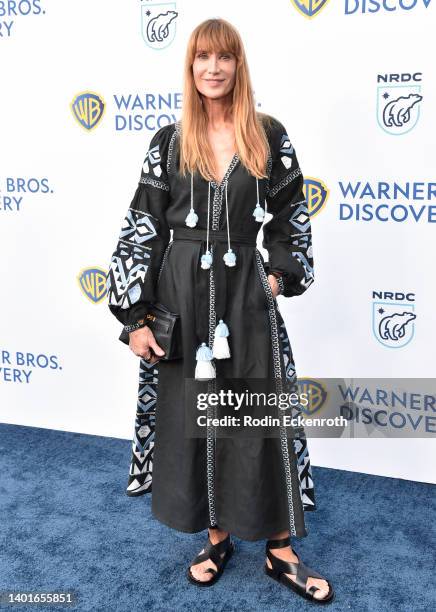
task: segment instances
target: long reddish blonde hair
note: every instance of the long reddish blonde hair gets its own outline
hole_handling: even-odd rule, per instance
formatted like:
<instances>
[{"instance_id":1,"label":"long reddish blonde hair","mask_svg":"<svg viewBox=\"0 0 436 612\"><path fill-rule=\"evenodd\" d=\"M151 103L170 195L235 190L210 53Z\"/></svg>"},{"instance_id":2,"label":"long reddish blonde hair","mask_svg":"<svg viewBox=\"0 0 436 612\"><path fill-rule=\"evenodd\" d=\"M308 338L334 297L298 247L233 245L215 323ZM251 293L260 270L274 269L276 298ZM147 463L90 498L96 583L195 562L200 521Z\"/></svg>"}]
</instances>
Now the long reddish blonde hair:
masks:
<instances>
[{"instance_id":1,"label":"long reddish blonde hair","mask_svg":"<svg viewBox=\"0 0 436 612\"><path fill-rule=\"evenodd\" d=\"M234 122L236 149L241 162L252 175L261 178L267 177L266 166L269 149L269 145L264 128L270 116L256 111L247 61L242 40L237 30L225 19L215 18L203 21L192 32L189 39L185 58L183 92L183 104L181 122L180 157L180 172L184 177L186 173L198 171L206 180L214 180L215 168L214 156L207 137L207 126L208 118L202 103L201 96L195 85L192 68L196 52L200 49L209 52L231 52L236 58L236 76L230 112Z\"/></svg>"}]
</instances>

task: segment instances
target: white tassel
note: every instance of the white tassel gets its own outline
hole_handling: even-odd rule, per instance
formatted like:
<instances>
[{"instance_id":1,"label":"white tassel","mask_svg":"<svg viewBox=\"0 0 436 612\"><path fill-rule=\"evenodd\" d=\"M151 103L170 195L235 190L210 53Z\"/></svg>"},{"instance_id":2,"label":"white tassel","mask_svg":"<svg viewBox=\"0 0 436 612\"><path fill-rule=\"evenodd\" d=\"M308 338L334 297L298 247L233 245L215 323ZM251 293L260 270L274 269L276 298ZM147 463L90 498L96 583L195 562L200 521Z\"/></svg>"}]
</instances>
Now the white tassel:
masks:
<instances>
[{"instance_id":1,"label":"white tassel","mask_svg":"<svg viewBox=\"0 0 436 612\"><path fill-rule=\"evenodd\" d=\"M193 208L191 208L189 213L188 214L185 219L185 224L189 227L195 227L198 221L198 216L195 212Z\"/></svg>"},{"instance_id":2,"label":"white tassel","mask_svg":"<svg viewBox=\"0 0 436 612\"><path fill-rule=\"evenodd\" d=\"M229 334L228 326L220 318L219 324L216 326L212 350L213 356L217 359L223 359L231 357L227 338Z\"/></svg>"},{"instance_id":3,"label":"white tassel","mask_svg":"<svg viewBox=\"0 0 436 612\"><path fill-rule=\"evenodd\" d=\"M195 370L195 379L200 379L204 380L216 378L216 373L214 365L212 361L213 357L211 350L204 341L197 350L196 354L196 358L197 362Z\"/></svg>"}]
</instances>

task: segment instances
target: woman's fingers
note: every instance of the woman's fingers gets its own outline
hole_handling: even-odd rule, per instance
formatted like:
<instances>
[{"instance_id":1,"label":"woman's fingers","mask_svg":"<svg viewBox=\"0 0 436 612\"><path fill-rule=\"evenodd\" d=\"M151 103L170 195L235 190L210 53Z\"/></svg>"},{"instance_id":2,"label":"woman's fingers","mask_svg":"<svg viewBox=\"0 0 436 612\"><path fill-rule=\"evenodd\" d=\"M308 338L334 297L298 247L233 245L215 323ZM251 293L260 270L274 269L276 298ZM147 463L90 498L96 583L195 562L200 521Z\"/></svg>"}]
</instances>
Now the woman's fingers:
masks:
<instances>
[{"instance_id":1,"label":"woman's fingers","mask_svg":"<svg viewBox=\"0 0 436 612\"><path fill-rule=\"evenodd\" d=\"M278 282L275 276L273 275L268 275L268 278L267 278L270 285L273 296L274 297L276 297L278 295L279 289Z\"/></svg>"},{"instance_id":2,"label":"woman's fingers","mask_svg":"<svg viewBox=\"0 0 436 612\"><path fill-rule=\"evenodd\" d=\"M160 357L164 355L165 351L158 345L151 331L150 332L151 336L149 345L156 355Z\"/></svg>"},{"instance_id":3,"label":"woman's fingers","mask_svg":"<svg viewBox=\"0 0 436 612\"><path fill-rule=\"evenodd\" d=\"M131 349L136 355L141 357L150 363L154 363L166 353L157 343L151 330L147 325L130 333L129 345Z\"/></svg>"}]
</instances>

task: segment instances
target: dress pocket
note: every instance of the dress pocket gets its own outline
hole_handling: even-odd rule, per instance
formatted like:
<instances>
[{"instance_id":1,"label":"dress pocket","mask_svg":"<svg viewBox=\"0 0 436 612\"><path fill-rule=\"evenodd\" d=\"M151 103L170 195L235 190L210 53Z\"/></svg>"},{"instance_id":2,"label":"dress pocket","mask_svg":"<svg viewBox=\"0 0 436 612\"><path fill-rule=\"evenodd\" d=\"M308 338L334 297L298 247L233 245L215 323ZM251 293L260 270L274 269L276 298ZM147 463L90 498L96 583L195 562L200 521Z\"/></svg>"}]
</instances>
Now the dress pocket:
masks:
<instances>
[{"instance_id":1,"label":"dress pocket","mask_svg":"<svg viewBox=\"0 0 436 612\"><path fill-rule=\"evenodd\" d=\"M273 297L271 288L264 268L262 256L258 249L256 249L255 256L255 263L256 271L257 283L256 283L259 288L259 294L261 295L260 302L260 308L265 309L269 308L270 304L273 303L275 298Z\"/></svg>"}]
</instances>

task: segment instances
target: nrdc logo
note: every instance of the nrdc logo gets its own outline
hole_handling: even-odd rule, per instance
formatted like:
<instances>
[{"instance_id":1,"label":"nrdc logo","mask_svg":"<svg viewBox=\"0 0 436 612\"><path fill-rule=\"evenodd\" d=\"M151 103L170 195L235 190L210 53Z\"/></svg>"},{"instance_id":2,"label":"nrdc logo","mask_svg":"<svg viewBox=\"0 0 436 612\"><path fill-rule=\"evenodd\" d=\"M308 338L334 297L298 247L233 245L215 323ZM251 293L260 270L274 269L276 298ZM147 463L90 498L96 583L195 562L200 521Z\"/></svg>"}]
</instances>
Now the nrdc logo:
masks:
<instances>
[{"instance_id":1,"label":"nrdc logo","mask_svg":"<svg viewBox=\"0 0 436 612\"><path fill-rule=\"evenodd\" d=\"M325 183L321 179L306 176L304 179L304 193L308 208L308 213L311 219L323 209L327 201L330 192Z\"/></svg>"},{"instance_id":2,"label":"nrdc logo","mask_svg":"<svg viewBox=\"0 0 436 612\"><path fill-rule=\"evenodd\" d=\"M176 10L176 3L172 2L167 3L146 1L148 2L141 5L141 24L142 36L145 42L149 47L159 50L167 47L174 41L176 30L176 18L179 16Z\"/></svg>"},{"instance_id":3,"label":"nrdc logo","mask_svg":"<svg viewBox=\"0 0 436 612\"><path fill-rule=\"evenodd\" d=\"M376 338L380 343L389 348L400 348L408 344L414 336L414 322L416 318L415 309L415 293L389 292L385 292L373 291L372 319L373 331Z\"/></svg>"},{"instance_id":4,"label":"nrdc logo","mask_svg":"<svg viewBox=\"0 0 436 612\"><path fill-rule=\"evenodd\" d=\"M402 135L412 130L417 124L420 113L420 108L422 99L421 90L422 73L418 72L413 74L406 73L400 74L391 74L377 75L377 83L385 83L377 87L377 120L379 125L385 132L395 135Z\"/></svg>"},{"instance_id":5,"label":"nrdc logo","mask_svg":"<svg viewBox=\"0 0 436 612\"><path fill-rule=\"evenodd\" d=\"M106 106L102 97L97 93L89 91L85 91L76 95L70 106L74 117L81 126L88 131L94 129L101 120Z\"/></svg>"},{"instance_id":6,"label":"nrdc logo","mask_svg":"<svg viewBox=\"0 0 436 612\"><path fill-rule=\"evenodd\" d=\"M97 267L88 267L81 270L77 276L78 283L83 294L94 304L99 303L104 299L107 293L106 284L107 272L101 268Z\"/></svg>"},{"instance_id":7,"label":"nrdc logo","mask_svg":"<svg viewBox=\"0 0 436 612\"><path fill-rule=\"evenodd\" d=\"M304 16L310 19L318 15L323 8L327 5L329 0L292 0L293 4L297 8L298 12Z\"/></svg>"}]
</instances>

